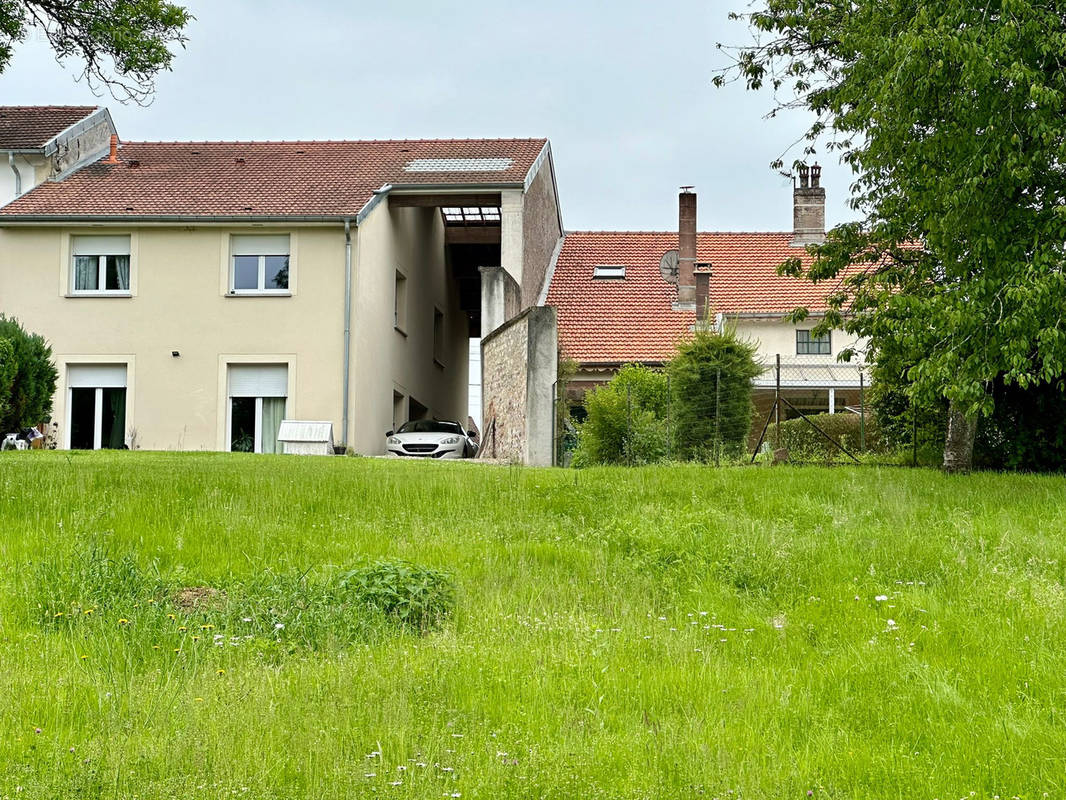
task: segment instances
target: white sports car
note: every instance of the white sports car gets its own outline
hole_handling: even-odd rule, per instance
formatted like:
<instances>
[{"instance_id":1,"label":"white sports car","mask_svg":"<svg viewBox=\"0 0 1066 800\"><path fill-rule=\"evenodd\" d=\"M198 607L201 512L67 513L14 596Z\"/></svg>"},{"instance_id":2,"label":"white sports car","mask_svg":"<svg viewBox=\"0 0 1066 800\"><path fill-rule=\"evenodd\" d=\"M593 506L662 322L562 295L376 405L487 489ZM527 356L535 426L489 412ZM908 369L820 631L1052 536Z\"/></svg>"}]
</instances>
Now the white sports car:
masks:
<instances>
[{"instance_id":1,"label":"white sports car","mask_svg":"<svg viewBox=\"0 0 1066 800\"><path fill-rule=\"evenodd\" d=\"M386 432L387 454L397 456L418 457L444 459L460 459L476 455L478 446L474 439L474 431L466 432L458 422L435 420L413 420L407 422L395 431Z\"/></svg>"}]
</instances>

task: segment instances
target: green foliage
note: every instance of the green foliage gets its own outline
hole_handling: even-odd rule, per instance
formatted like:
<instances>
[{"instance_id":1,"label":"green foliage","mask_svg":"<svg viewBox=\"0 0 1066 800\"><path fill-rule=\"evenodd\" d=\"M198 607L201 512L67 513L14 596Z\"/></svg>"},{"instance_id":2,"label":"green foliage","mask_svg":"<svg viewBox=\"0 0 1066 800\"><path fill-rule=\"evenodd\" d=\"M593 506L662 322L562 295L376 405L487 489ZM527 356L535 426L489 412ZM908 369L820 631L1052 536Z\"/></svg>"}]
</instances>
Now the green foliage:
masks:
<instances>
[{"instance_id":1,"label":"green foliage","mask_svg":"<svg viewBox=\"0 0 1066 800\"><path fill-rule=\"evenodd\" d=\"M443 797L644 800L648 798L929 798L1058 797L1064 780L1066 656L1060 631L1066 610L1066 513L1060 477L850 467L706 468L679 464L572 471L366 459L293 459L208 453L0 453L0 623L0 797L181 800ZM416 638L374 614L333 612L325 590L361 559L415 561L450 573L461 590L459 610L438 634ZM97 536L116 562L131 554L149 592L159 572L168 590L64 623L40 623L51 597L35 578L35 565L46 559L69 571L81 536ZM206 585L225 590L221 605L185 611L172 602L177 588Z\"/></svg>"},{"instance_id":2,"label":"green foliage","mask_svg":"<svg viewBox=\"0 0 1066 800\"><path fill-rule=\"evenodd\" d=\"M857 456L865 452L880 452L885 448L876 419L873 415L867 415L864 422L857 413L807 414L807 421L799 417L781 422L781 446L788 449L790 461L847 459L846 455L825 438L819 430L853 454ZM865 441L865 449L861 446Z\"/></svg>"},{"instance_id":3,"label":"green foliage","mask_svg":"<svg viewBox=\"0 0 1066 800\"><path fill-rule=\"evenodd\" d=\"M641 464L658 462L668 456L669 444L666 418L669 401L666 375L638 364L629 364L622 367L610 382L589 391L585 397L587 418L579 427L579 443L573 462L576 467L596 464Z\"/></svg>"},{"instance_id":4,"label":"green foliage","mask_svg":"<svg viewBox=\"0 0 1066 800\"><path fill-rule=\"evenodd\" d=\"M17 364L15 357L14 345L8 339L0 338L0 420L7 418L10 412L10 401L15 378L17 371Z\"/></svg>"},{"instance_id":5,"label":"green foliage","mask_svg":"<svg viewBox=\"0 0 1066 800\"><path fill-rule=\"evenodd\" d=\"M738 338L734 330L717 331L699 328L691 340L681 342L678 346L678 353L668 367L672 396L672 421L676 451L681 458L702 460L713 456L717 450L729 458L741 453L746 445L753 413L751 381L763 371L756 359L756 344Z\"/></svg>"},{"instance_id":6,"label":"green foliage","mask_svg":"<svg viewBox=\"0 0 1066 800\"><path fill-rule=\"evenodd\" d=\"M974 450L974 466L987 469L1049 472L1066 470L1066 394L1062 381L1034 383L1024 388L998 379L992 382L989 392L994 404L991 414L978 422ZM919 463L932 463L936 452L943 450L948 404L944 399L912 399L905 371L884 368L880 365L874 369L874 382L869 396L889 446L910 450L917 439Z\"/></svg>"},{"instance_id":7,"label":"green foliage","mask_svg":"<svg viewBox=\"0 0 1066 800\"><path fill-rule=\"evenodd\" d=\"M76 2L52 2L45 0L0 0L0 73L6 68L12 57L15 46L36 30L43 32L60 62L70 57L80 61L83 67L82 75L91 87L104 86L119 98L146 101L153 92L155 75L172 67L174 45L185 46L183 30L193 17L184 7L160 0L80 0Z\"/></svg>"},{"instance_id":8,"label":"green foliage","mask_svg":"<svg viewBox=\"0 0 1066 800\"><path fill-rule=\"evenodd\" d=\"M33 595L37 602L35 611L45 629L73 631L102 618L119 619L160 636L198 642L207 630L214 642L232 637L282 644L282 648L270 648L272 660L297 648L318 650L342 647L365 640L379 628L389 625L422 635L440 627L455 608L454 581L445 573L400 560L388 560L316 580L305 573L279 573L268 569L243 578L228 578L210 586L183 586L186 575L162 575L155 560L146 571L131 554L114 557L99 537L90 537L67 552L40 560L33 571Z\"/></svg>"},{"instance_id":9,"label":"green foliage","mask_svg":"<svg viewBox=\"0 0 1066 800\"><path fill-rule=\"evenodd\" d=\"M371 566L346 573L340 578L339 587L353 592L366 607L376 610L407 628L423 632L438 627L453 610L455 603L455 592L452 578L442 572L402 561L382 561Z\"/></svg>"},{"instance_id":10,"label":"green foliage","mask_svg":"<svg viewBox=\"0 0 1066 800\"><path fill-rule=\"evenodd\" d=\"M924 404L947 396L965 415L992 413L993 399L986 389L994 379L1022 387L1056 381L1066 370L1066 332L1060 323L1066 280L1062 242L1066 240L1066 182L1063 178L1066 82L1062 5L1041 0L977 3L967 0L907 0L891 3L862 0L845 4L815 0L762 0L746 18L755 33L756 43L737 52L735 66L716 77L719 84L735 76L752 88L772 87L780 107L801 107L815 115L808 154L823 140L854 170L855 207L868 215L865 223L842 226L831 232L807 271L794 259L785 271L834 283L824 328L839 327L869 338L874 351L894 347L910 360L908 392Z\"/></svg>"},{"instance_id":11,"label":"green foliage","mask_svg":"<svg viewBox=\"0 0 1066 800\"><path fill-rule=\"evenodd\" d=\"M0 313L0 341L6 340L11 346L11 360L15 364L14 377L11 382L5 409L0 409L0 432L12 432L21 428L33 426L48 420L51 413L58 373L52 360L52 349L40 335L27 333L15 318L8 318ZM0 366L0 401L4 401L3 382L4 374L10 371L10 367ZM0 350L0 361L4 353Z\"/></svg>"}]
</instances>

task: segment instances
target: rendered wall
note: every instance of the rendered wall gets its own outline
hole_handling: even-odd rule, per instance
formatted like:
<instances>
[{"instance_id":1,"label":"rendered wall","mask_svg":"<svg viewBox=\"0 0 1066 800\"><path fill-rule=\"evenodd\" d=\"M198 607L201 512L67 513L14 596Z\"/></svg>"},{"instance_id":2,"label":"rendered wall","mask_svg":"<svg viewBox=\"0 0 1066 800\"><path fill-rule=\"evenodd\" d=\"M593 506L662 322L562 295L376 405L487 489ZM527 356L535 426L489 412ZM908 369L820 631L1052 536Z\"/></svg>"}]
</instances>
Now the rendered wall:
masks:
<instances>
[{"instance_id":1,"label":"rendered wall","mask_svg":"<svg viewBox=\"0 0 1066 800\"><path fill-rule=\"evenodd\" d=\"M844 349L857 343L864 346L864 340L840 330L832 330L831 335L831 355L797 355L796 350L796 330L811 330L821 320L812 318L802 323L794 323L771 319L740 319L735 322L738 336L759 342L759 356L767 364L773 363L775 355L780 354L783 361L795 363L828 364L836 364L838 354Z\"/></svg>"},{"instance_id":2,"label":"rendered wall","mask_svg":"<svg viewBox=\"0 0 1066 800\"><path fill-rule=\"evenodd\" d=\"M340 428L344 241L341 228L131 227L100 229L10 227L0 230L0 311L17 316L27 328L45 335L52 345L60 376L53 417L60 423L60 442L66 441L66 365L70 363L127 363L127 433L136 432L136 445L146 449L226 449L226 363L286 363L289 367L288 417L329 420ZM71 234L88 232L131 233L131 297L68 297ZM230 233L290 233L291 296L228 297Z\"/></svg>"},{"instance_id":3,"label":"rendered wall","mask_svg":"<svg viewBox=\"0 0 1066 800\"><path fill-rule=\"evenodd\" d=\"M444 227L438 210L431 208L391 208L383 201L366 218L358 229L358 265L353 283L352 398L352 448L367 455L384 453L384 433L393 426L393 392L399 392L429 407L431 416L465 422L467 418L468 320L459 305L458 290L445 262ZM393 325L396 270L405 275L407 288L406 327L401 331ZM441 364L434 361L433 332L434 307L444 312L446 341Z\"/></svg>"}]
</instances>

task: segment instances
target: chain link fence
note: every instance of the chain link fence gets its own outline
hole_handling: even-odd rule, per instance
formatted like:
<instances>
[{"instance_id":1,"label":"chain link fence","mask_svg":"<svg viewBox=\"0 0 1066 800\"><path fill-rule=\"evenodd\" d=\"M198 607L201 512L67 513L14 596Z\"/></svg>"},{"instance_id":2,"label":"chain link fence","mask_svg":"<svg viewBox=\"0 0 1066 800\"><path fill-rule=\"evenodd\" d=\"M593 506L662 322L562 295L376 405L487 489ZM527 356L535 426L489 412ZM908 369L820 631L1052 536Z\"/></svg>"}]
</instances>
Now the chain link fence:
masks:
<instances>
[{"instance_id":1,"label":"chain link fence","mask_svg":"<svg viewBox=\"0 0 1066 800\"><path fill-rule=\"evenodd\" d=\"M650 413L629 390L619 399L625 406L618 410L617 431L622 463L634 465L664 460L692 460L719 465L727 463L789 462L791 463L882 463L914 466L929 460L934 445L917 412L905 410L888 436L870 410L871 377L868 364L775 357L752 382L750 414L738 414L720 371L707 376L708 386L697 402L678 400L668 379L665 412ZM566 385L557 384L556 397L555 464L567 467L578 442L580 424L585 418L581 394L568 393ZM914 418L909 426L906 412Z\"/></svg>"}]
</instances>

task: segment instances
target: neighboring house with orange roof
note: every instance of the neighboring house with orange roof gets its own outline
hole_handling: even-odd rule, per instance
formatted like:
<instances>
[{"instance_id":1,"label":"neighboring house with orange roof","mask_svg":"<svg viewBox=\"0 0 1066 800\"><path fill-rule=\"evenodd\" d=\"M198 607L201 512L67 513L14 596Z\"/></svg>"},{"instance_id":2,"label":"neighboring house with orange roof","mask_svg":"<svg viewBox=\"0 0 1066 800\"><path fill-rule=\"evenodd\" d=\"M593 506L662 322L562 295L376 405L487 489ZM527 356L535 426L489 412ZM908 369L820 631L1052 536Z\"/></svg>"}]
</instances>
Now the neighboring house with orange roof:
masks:
<instances>
[{"instance_id":1,"label":"neighboring house with orange roof","mask_svg":"<svg viewBox=\"0 0 1066 800\"><path fill-rule=\"evenodd\" d=\"M71 172L107 152L110 137L116 130L106 108L91 106L0 106L0 207L45 181Z\"/></svg>"},{"instance_id":2,"label":"neighboring house with orange roof","mask_svg":"<svg viewBox=\"0 0 1066 800\"><path fill-rule=\"evenodd\" d=\"M570 387L571 402L579 407L584 390L608 380L622 364L637 362L659 368L673 357L677 342L691 336L699 318L715 326L733 325L741 336L758 343L760 359L769 369L755 384L762 389L773 387L777 379L772 369L779 355L783 364L781 380L796 405L804 411L839 411L859 403L860 373L864 384L868 378L858 365L837 362L840 351L862 342L838 329L821 338L810 332L826 308L825 298L835 286L777 275L777 267L791 257L811 262L804 246L824 239L824 193L817 170L794 190L794 230L781 232L696 232L695 194L682 192L680 232L610 231L567 232L542 300L557 309L561 356L577 361L578 371ZM787 322L784 315L799 307L807 307L812 315L802 323ZM686 282L690 290L688 299L681 297ZM691 271L685 275L686 248Z\"/></svg>"},{"instance_id":3,"label":"neighboring house with orange roof","mask_svg":"<svg viewBox=\"0 0 1066 800\"><path fill-rule=\"evenodd\" d=\"M385 431L413 417L466 420L469 339L480 335L483 312L498 323L535 304L562 230L550 145L546 139L244 142L119 142L109 131L110 145L66 169L51 168L17 197L0 199L0 309L48 338L60 374L54 409L60 447L275 451L281 418L332 421L335 441L367 455L385 452ZM38 144L66 119L44 108L0 116L0 144ZM482 295L483 267L508 278L510 305ZM36 124L54 116L51 128Z\"/></svg>"}]
</instances>

